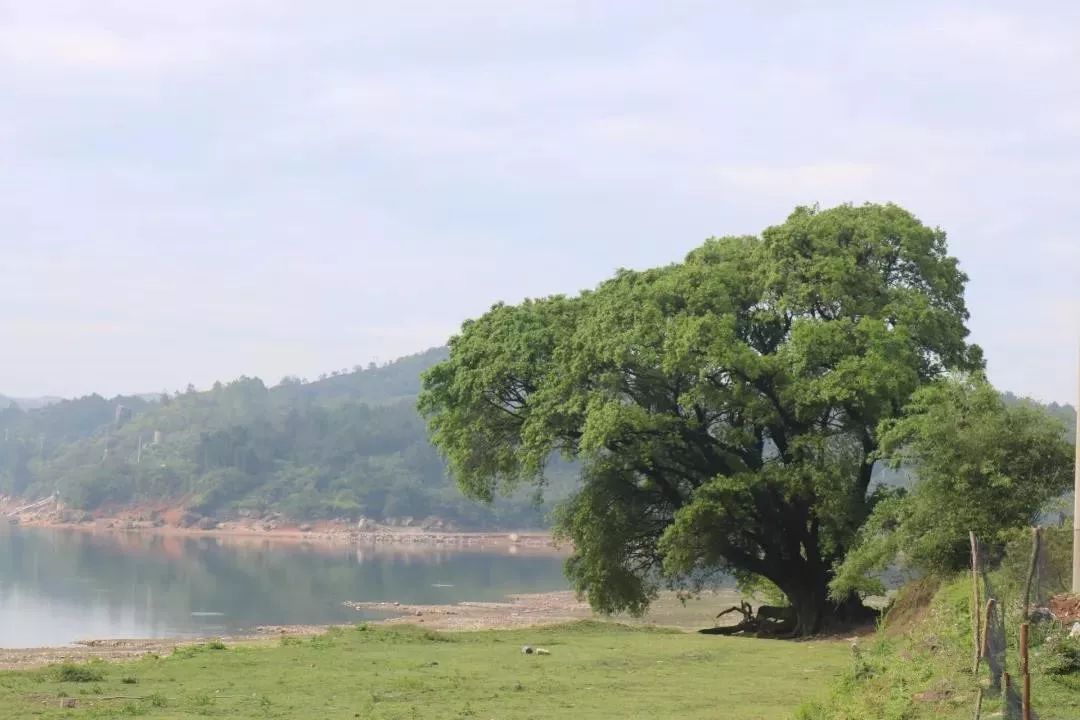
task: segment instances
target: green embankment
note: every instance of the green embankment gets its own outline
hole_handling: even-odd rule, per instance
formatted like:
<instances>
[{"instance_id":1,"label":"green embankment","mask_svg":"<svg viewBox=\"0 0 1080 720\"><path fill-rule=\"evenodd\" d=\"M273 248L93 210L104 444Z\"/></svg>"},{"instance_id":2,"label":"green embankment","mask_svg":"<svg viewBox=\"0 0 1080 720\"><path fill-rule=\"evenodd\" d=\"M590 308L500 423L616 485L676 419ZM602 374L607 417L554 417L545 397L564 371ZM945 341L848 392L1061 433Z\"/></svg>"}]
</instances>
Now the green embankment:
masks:
<instances>
[{"instance_id":1,"label":"green embankment","mask_svg":"<svg viewBox=\"0 0 1080 720\"><path fill-rule=\"evenodd\" d=\"M312 639L284 638L279 644L229 647L211 644L181 649L171 656L126 663L52 667L31 671L0 673L0 718L109 718L133 716L159 718L363 718L368 719L457 718L542 719L569 718L736 718L744 720L788 718L801 700L822 692L850 661L847 645L835 642L789 642L703 636L588 621L570 625L517 631L434 633L418 627L346 627ZM550 650L550 656L522 655L525 643ZM74 710L60 707L64 697L76 699Z\"/></svg>"},{"instance_id":2,"label":"green embankment","mask_svg":"<svg viewBox=\"0 0 1080 720\"><path fill-rule=\"evenodd\" d=\"M973 715L979 686L987 690L981 713L984 719L1001 718L1001 699L989 690L985 661L977 678L972 674L971 581L963 577L940 585L930 579L908 586L901 592L882 630L874 637L860 643L859 655L849 658L847 669L827 700L806 702L798 716L801 720L930 720L969 720ZM1080 644L1068 643L1060 626L1040 625L1032 630L1031 668L1033 707L1040 720L1075 720L1080 717ZM1006 615L1009 645L1007 661L1008 672L1018 676L1019 658L1017 647L1018 609Z\"/></svg>"}]
</instances>

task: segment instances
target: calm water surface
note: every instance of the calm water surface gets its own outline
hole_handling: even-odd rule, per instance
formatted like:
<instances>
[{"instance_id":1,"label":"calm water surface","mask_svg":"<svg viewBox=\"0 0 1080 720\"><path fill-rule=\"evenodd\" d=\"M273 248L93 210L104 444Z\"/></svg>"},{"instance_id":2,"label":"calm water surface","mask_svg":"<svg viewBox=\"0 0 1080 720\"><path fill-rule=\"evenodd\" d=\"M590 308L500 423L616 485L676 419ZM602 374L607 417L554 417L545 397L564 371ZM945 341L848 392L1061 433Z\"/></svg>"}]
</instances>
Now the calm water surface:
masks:
<instances>
[{"instance_id":1,"label":"calm water surface","mask_svg":"<svg viewBox=\"0 0 1080 720\"><path fill-rule=\"evenodd\" d=\"M85 638L155 637L228 634L248 631L258 625L350 623L370 617L342 606L343 601L399 601L403 603L440 603L467 600L498 600L510 593L566 589L561 557L377 546L320 546L241 539L122 533L93 534L76 530L0 527L0 648L61 645Z\"/></svg>"}]
</instances>

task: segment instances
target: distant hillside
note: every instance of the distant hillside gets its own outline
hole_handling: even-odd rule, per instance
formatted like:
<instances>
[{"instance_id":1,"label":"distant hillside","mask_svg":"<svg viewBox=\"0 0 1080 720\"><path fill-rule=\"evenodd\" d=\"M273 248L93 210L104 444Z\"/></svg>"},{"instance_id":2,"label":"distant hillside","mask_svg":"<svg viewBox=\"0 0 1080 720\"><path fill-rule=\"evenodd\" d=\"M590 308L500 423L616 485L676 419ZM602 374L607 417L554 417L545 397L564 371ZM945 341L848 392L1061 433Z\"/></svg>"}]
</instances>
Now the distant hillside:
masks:
<instances>
[{"instance_id":1,"label":"distant hillside","mask_svg":"<svg viewBox=\"0 0 1080 720\"><path fill-rule=\"evenodd\" d=\"M1007 404L1025 404L1040 408L1061 422L1067 431L1070 442L1076 438L1076 427L1077 417L1075 408L1071 405L1064 405L1054 402L1047 404L1040 403L1032 399L1018 396L1010 392L1004 392L1003 397Z\"/></svg>"},{"instance_id":2,"label":"distant hillside","mask_svg":"<svg viewBox=\"0 0 1080 720\"><path fill-rule=\"evenodd\" d=\"M348 401L379 405L405 399L413 399L420 393L420 376L424 371L448 357L448 348L438 347L410 356L402 358L382 367L369 366L366 370L332 374L317 381L305 383L294 378L287 379L273 389L273 393L282 398L294 399L299 398L316 401Z\"/></svg>"},{"instance_id":3,"label":"distant hillside","mask_svg":"<svg viewBox=\"0 0 1080 720\"><path fill-rule=\"evenodd\" d=\"M269 389L259 379L242 378L204 392L191 391L151 402L141 397L120 397L108 400L95 395L28 411L13 407L0 412L0 494L38 497L58 490L68 506L89 509L171 502L196 513L219 518L280 512L296 519L369 517L377 520L436 517L464 528L542 526L550 506L537 504L531 496L500 500L488 507L465 499L446 475L443 463L428 441L424 424L414 408L422 372L447 355L441 347L380 367L332 375L312 383L290 378ZM572 471L560 463L553 470L552 494L565 495L572 483Z\"/></svg>"},{"instance_id":4,"label":"distant hillside","mask_svg":"<svg viewBox=\"0 0 1080 720\"><path fill-rule=\"evenodd\" d=\"M39 408L56 403L61 402L63 398L47 396L43 397L27 398L14 398L0 395L0 409L5 408L12 404L16 405L24 410L30 410Z\"/></svg>"},{"instance_id":5,"label":"distant hillside","mask_svg":"<svg viewBox=\"0 0 1080 720\"><path fill-rule=\"evenodd\" d=\"M368 517L377 520L436 517L465 528L542 526L553 501L566 496L575 484L576 468L560 461L552 464L545 505L526 495L484 506L465 499L447 476L444 465L427 438L424 424L414 408L422 372L447 356L447 348L437 348L378 367L331 374L311 383L290 377L270 389L260 379L244 378L201 392L190 391L172 396L122 396L110 399L94 395L28 409L0 402L0 494L37 498L59 490L67 505L88 509L169 503L202 515L221 518L279 512L296 519ZM907 486L912 481L908 472L877 468L875 482ZM1072 431L1076 421L1072 406L1042 406ZM1007 403L1031 402L1006 393Z\"/></svg>"}]
</instances>

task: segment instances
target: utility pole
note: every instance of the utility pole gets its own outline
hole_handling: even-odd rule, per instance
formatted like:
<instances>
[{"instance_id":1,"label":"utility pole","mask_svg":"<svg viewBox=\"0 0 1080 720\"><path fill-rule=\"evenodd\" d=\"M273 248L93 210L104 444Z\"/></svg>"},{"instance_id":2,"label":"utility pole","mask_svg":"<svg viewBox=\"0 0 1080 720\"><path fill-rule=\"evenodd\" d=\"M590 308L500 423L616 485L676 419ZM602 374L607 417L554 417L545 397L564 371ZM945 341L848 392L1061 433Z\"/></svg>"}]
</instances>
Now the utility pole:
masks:
<instances>
[{"instance_id":1,"label":"utility pole","mask_svg":"<svg viewBox=\"0 0 1080 720\"><path fill-rule=\"evenodd\" d=\"M1078 355L1078 389L1076 411L1075 466L1074 485L1074 513L1073 518L1072 589L1073 593L1080 594L1080 355Z\"/></svg>"}]
</instances>

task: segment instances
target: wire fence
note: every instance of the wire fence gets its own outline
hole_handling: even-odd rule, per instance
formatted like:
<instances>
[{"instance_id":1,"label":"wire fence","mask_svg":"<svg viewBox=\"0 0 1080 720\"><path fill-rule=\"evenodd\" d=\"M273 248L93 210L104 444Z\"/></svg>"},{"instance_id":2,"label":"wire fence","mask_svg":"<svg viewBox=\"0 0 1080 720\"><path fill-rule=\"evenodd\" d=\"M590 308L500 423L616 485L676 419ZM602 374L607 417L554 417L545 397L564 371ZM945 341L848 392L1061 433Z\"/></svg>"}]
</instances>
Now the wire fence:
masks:
<instances>
[{"instance_id":1,"label":"wire fence","mask_svg":"<svg viewBox=\"0 0 1080 720\"><path fill-rule=\"evenodd\" d=\"M973 532L970 536L972 565L972 619L974 646L974 666L976 675L984 666L989 677L988 689L992 693L1000 693L1002 702L1001 717L1005 720L1033 720L1039 717L1032 707L1028 661L1029 621L1054 619L1047 607L1052 597L1064 587L1063 571L1054 564L1041 528L1033 528L1031 535L1031 553L1024 566L1006 567L1004 573L990 574L990 569L1001 565L1003 558L984 547ZM1007 617L1019 618L1017 633L1019 639L1016 663L1010 663ZM976 699L975 719L979 719L984 690Z\"/></svg>"}]
</instances>

